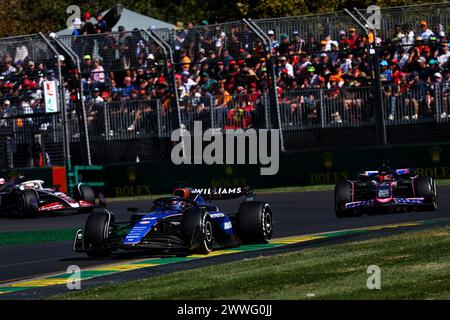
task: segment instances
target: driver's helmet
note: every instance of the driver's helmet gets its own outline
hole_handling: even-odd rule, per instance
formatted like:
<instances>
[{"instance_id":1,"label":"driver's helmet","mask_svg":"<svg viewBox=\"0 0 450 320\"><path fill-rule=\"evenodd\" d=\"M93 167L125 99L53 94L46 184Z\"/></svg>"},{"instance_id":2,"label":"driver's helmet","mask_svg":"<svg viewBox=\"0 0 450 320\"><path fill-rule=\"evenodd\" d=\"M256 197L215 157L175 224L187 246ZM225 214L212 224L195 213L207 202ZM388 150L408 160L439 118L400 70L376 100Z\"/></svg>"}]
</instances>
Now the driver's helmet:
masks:
<instances>
[{"instance_id":1,"label":"driver's helmet","mask_svg":"<svg viewBox=\"0 0 450 320\"><path fill-rule=\"evenodd\" d=\"M185 199L191 199L191 200L195 199L196 195L197 195L194 189L190 188L176 188L173 192L174 195Z\"/></svg>"},{"instance_id":2,"label":"driver's helmet","mask_svg":"<svg viewBox=\"0 0 450 320\"><path fill-rule=\"evenodd\" d=\"M196 195L196 193L194 189L188 188L176 188L173 192L174 196L176 196L184 199L193 200L195 199ZM190 202L183 201L180 199L179 201L175 200L171 201L170 208L174 210L181 210L188 206Z\"/></svg>"},{"instance_id":3,"label":"driver's helmet","mask_svg":"<svg viewBox=\"0 0 450 320\"><path fill-rule=\"evenodd\" d=\"M387 181L391 181L392 179L392 170L389 166L385 165L382 165L378 170L378 181L380 182Z\"/></svg>"},{"instance_id":4,"label":"driver's helmet","mask_svg":"<svg viewBox=\"0 0 450 320\"><path fill-rule=\"evenodd\" d=\"M388 174L381 174L379 175L378 176L378 181L380 182L387 181L391 181L392 179L392 175Z\"/></svg>"},{"instance_id":5,"label":"driver's helmet","mask_svg":"<svg viewBox=\"0 0 450 320\"><path fill-rule=\"evenodd\" d=\"M189 204L187 202L180 200L181 201L173 200L172 200L169 205L169 208L172 210L182 210L188 206Z\"/></svg>"},{"instance_id":6,"label":"driver's helmet","mask_svg":"<svg viewBox=\"0 0 450 320\"><path fill-rule=\"evenodd\" d=\"M6 184L6 180L4 178L0 178L0 186Z\"/></svg>"}]
</instances>

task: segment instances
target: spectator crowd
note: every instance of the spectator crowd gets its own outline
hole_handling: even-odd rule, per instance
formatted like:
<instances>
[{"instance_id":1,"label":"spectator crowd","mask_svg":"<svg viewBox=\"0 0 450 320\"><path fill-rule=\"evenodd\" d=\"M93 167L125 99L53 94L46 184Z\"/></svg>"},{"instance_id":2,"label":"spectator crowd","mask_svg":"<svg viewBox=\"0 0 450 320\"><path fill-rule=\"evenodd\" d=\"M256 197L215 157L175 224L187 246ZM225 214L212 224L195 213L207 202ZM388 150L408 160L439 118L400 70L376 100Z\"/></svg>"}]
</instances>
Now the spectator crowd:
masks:
<instances>
[{"instance_id":1,"label":"spectator crowd","mask_svg":"<svg viewBox=\"0 0 450 320\"><path fill-rule=\"evenodd\" d=\"M334 39L329 35L317 40L312 35L302 34L295 30L290 34L278 34L268 29L267 34L271 41L272 54L275 58L276 89L284 122L318 123L320 117L320 104L328 121L337 123L369 120L373 114L372 110L367 110L373 95L372 90L374 71L370 53L372 47L377 51L386 117L390 120L413 120L436 115L439 106L439 115L443 120L448 116L450 81L449 43L443 25L437 25L430 29L426 21L420 21L418 30L404 30L398 25L392 35L382 38L367 26L367 33L358 33L356 27L339 31L338 38ZM247 96L247 107L254 104L271 84L263 43L245 26L233 28L227 34L218 26L211 28L205 20L200 28L194 28L192 23L188 23L186 29L180 28L175 37L178 62L180 98L212 95L217 97L215 107L222 108L225 104L231 105L236 94Z\"/></svg>"},{"instance_id":2,"label":"spectator crowd","mask_svg":"<svg viewBox=\"0 0 450 320\"><path fill-rule=\"evenodd\" d=\"M272 30L266 30L271 43L271 52L246 24L212 25L205 19L196 27L193 22L177 23L177 28L170 33L171 44L174 50L174 65L159 46L138 29L126 30L121 25L118 32L112 32L100 13L92 15L86 11L82 20L75 18L73 35L64 39L81 59L81 70L75 70L60 57L67 99L75 115L79 90L77 81L81 78L83 97L87 110L88 124L111 136L119 129L128 132L156 130L158 112L165 117L170 117L172 110L179 106L181 111L181 121L186 126L199 119L211 126L223 128L242 128L265 126L265 113L274 111L266 105L280 104L283 125L317 124L321 121L338 124L371 121L374 112L370 108L374 90L373 47L377 54L386 120L413 120L436 116L446 120L449 114L450 72L449 40L442 25L429 26L427 21L420 21L415 31L397 26L391 35L378 35L367 26L367 32L360 32L352 27L338 32L338 36L325 35L317 40L312 34L302 34L295 30L288 34L277 34ZM2 118L18 113L25 114L44 109L42 97L42 81L56 75L48 70L55 65L36 64L28 58L27 46L16 47L15 53L3 55L0 81L2 108ZM106 128L105 122L115 123L111 128Z\"/></svg>"},{"instance_id":3,"label":"spectator crowd","mask_svg":"<svg viewBox=\"0 0 450 320\"><path fill-rule=\"evenodd\" d=\"M34 56L38 57L39 61L34 62L30 50L31 46L23 44L2 46L2 52L0 64L0 127L5 128L11 128L14 120L18 129L24 126L33 125L33 119L31 115L45 115L46 111L44 96L44 81L50 80L58 81L57 66L56 60L50 56L43 46L38 45L34 47ZM64 60L64 57L60 55L61 64ZM38 123L44 127L46 123ZM29 115L31 116L28 118L24 116Z\"/></svg>"}]
</instances>

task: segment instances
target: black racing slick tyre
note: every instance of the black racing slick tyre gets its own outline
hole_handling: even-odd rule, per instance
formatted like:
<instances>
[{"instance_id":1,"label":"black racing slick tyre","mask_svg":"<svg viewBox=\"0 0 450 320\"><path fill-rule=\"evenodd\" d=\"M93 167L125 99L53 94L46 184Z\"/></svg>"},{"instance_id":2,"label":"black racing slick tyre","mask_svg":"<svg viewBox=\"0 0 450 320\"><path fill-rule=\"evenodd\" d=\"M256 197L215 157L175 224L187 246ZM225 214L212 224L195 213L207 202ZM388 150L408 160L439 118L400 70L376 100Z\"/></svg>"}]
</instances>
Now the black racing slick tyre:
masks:
<instances>
[{"instance_id":1,"label":"black racing slick tyre","mask_svg":"<svg viewBox=\"0 0 450 320\"><path fill-rule=\"evenodd\" d=\"M81 184L77 184L79 185L75 186L73 192L75 201L76 200L81 200L94 204L95 202L95 193L93 189L89 186Z\"/></svg>"},{"instance_id":2,"label":"black racing slick tyre","mask_svg":"<svg viewBox=\"0 0 450 320\"><path fill-rule=\"evenodd\" d=\"M181 226L182 234L186 244L186 247L192 252L208 255L213 250L214 236L214 228L212 220L208 212L197 208L193 208L185 212L182 219Z\"/></svg>"},{"instance_id":3,"label":"black racing slick tyre","mask_svg":"<svg viewBox=\"0 0 450 320\"><path fill-rule=\"evenodd\" d=\"M436 184L434 179L430 177L418 176L414 181L414 189L416 197L424 197L426 204L424 208L426 210L438 210L438 202L437 195Z\"/></svg>"},{"instance_id":4,"label":"black racing slick tyre","mask_svg":"<svg viewBox=\"0 0 450 320\"><path fill-rule=\"evenodd\" d=\"M254 201L245 201L241 203L237 217L237 224L239 236L243 244L267 243L271 238L273 234L273 214L270 205L264 202Z\"/></svg>"},{"instance_id":5,"label":"black racing slick tyre","mask_svg":"<svg viewBox=\"0 0 450 320\"><path fill-rule=\"evenodd\" d=\"M110 227L113 227L114 221L114 215L109 212L105 211L103 212L96 212L89 215L85 226L83 239L84 243L84 247L88 256L92 258L96 258L107 257L111 255L111 251L107 245L107 241L109 237Z\"/></svg>"},{"instance_id":6,"label":"black racing slick tyre","mask_svg":"<svg viewBox=\"0 0 450 320\"><path fill-rule=\"evenodd\" d=\"M24 190L19 193L17 197L16 210L16 215L18 218L27 217L31 217L37 214L38 207L38 203L39 199L36 191L32 189L27 189L29 190Z\"/></svg>"},{"instance_id":7,"label":"black racing slick tyre","mask_svg":"<svg viewBox=\"0 0 450 320\"><path fill-rule=\"evenodd\" d=\"M353 187L351 183L347 181L341 181L336 184L335 189L335 212L337 217L340 218L354 216L355 214L354 210L348 209L345 207L347 203L352 202Z\"/></svg>"}]
</instances>

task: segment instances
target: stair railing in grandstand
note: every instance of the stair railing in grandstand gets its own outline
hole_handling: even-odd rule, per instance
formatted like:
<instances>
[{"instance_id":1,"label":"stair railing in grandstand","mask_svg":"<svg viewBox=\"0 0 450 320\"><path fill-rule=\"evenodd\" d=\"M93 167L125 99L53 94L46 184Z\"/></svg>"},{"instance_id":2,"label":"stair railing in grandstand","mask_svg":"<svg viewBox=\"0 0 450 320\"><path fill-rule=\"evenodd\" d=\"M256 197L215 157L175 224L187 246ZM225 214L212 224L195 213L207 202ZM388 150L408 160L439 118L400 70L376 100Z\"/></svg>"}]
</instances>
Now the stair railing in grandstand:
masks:
<instances>
[{"instance_id":1,"label":"stair railing in grandstand","mask_svg":"<svg viewBox=\"0 0 450 320\"><path fill-rule=\"evenodd\" d=\"M370 67L372 72L373 85L374 95L373 93L374 102L374 112L377 125L376 124L377 138L377 146L382 146L387 144L387 138L382 105L383 100L382 99L380 84L380 69L378 52L375 47L376 47L376 42L370 44L369 37L369 28L365 26L373 26L370 22L365 19L364 16L357 11L358 17L352 14L348 9L344 9L344 13L345 11L359 27L363 30L366 35L366 47L369 54ZM376 32L377 31L373 30L373 36L376 40Z\"/></svg>"},{"instance_id":2,"label":"stair railing in grandstand","mask_svg":"<svg viewBox=\"0 0 450 320\"><path fill-rule=\"evenodd\" d=\"M58 51L40 31L38 34L54 54L56 58L58 74L57 93L59 96L59 107L61 111L63 126L63 134L64 144L63 142L64 152L65 166L67 170L71 170L71 158L69 137L68 126L68 121L67 108L65 96L65 92L63 86L63 81L61 69L61 64L60 55Z\"/></svg>"},{"instance_id":3,"label":"stair railing in grandstand","mask_svg":"<svg viewBox=\"0 0 450 320\"><path fill-rule=\"evenodd\" d=\"M281 121L280 107L278 97L277 90L274 58L272 52L273 49L271 40L265 32L255 23L250 19L248 20L244 19L243 21L257 34L264 43L266 48L266 64L269 71L269 85L270 101L275 107L278 123L278 127L280 130L280 147L281 151L285 151L284 140L283 133L281 129L282 124Z\"/></svg>"},{"instance_id":4,"label":"stair railing in grandstand","mask_svg":"<svg viewBox=\"0 0 450 320\"><path fill-rule=\"evenodd\" d=\"M77 71L75 76L79 78L77 82L78 83L76 95L76 107L77 125L81 146L83 157L83 162L88 165L92 165L91 153L90 149L89 136L87 129L86 111L83 96L83 86L81 77L79 76L79 72L81 69L80 60L78 56L74 53L70 46L67 46L61 41L56 37L52 39L65 54L67 56L71 59L74 64ZM69 123L69 131L71 131L70 127L73 122L68 118ZM70 134L69 137L70 140Z\"/></svg>"},{"instance_id":5,"label":"stair railing in grandstand","mask_svg":"<svg viewBox=\"0 0 450 320\"><path fill-rule=\"evenodd\" d=\"M145 30L141 30L146 34L154 41L163 49L166 56L167 62L167 69L169 81L170 82L174 97L171 102L174 104L174 108L177 115L177 123L179 129L181 124L181 119L179 101L179 94L177 88L176 80L175 75L175 61L173 51L170 45L161 38L157 33L152 30L149 31Z\"/></svg>"}]
</instances>

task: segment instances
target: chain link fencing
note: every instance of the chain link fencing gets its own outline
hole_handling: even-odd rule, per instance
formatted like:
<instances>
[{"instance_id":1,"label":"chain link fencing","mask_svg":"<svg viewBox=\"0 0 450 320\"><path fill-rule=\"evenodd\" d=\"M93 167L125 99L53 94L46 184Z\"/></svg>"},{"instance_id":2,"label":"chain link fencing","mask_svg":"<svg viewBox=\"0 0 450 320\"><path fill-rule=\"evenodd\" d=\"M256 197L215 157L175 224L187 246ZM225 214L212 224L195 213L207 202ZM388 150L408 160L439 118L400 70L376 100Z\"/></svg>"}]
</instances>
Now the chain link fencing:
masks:
<instances>
[{"instance_id":1,"label":"chain link fencing","mask_svg":"<svg viewBox=\"0 0 450 320\"><path fill-rule=\"evenodd\" d=\"M380 36L385 40L389 38L394 38L397 34L396 28L398 27L400 31L407 34L411 32L417 33L420 29L420 21L426 21L430 29L437 35L442 31L448 34L450 31L450 2L444 2L442 3L422 4L406 6L390 7L381 7L381 32ZM372 13L368 13L366 9L357 9L361 14L367 18L369 18Z\"/></svg>"},{"instance_id":2,"label":"chain link fencing","mask_svg":"<svg viewBox=\"0 0 450 320\"><path fill-rule=\"evenodd\" d=\"M41 35L35 34L24 36L0 39L0 88L1 92L0 99L0 130L4 140L5 153L2 153L3 168L28 166L57 165L64 165L65 160L61 108L62 94L59 83L60 71L58 60L58 56ZM47 110L43 86L48 82L53 80L56 84L57 106L56 110Z\"/></svg>"}]
</instances>

